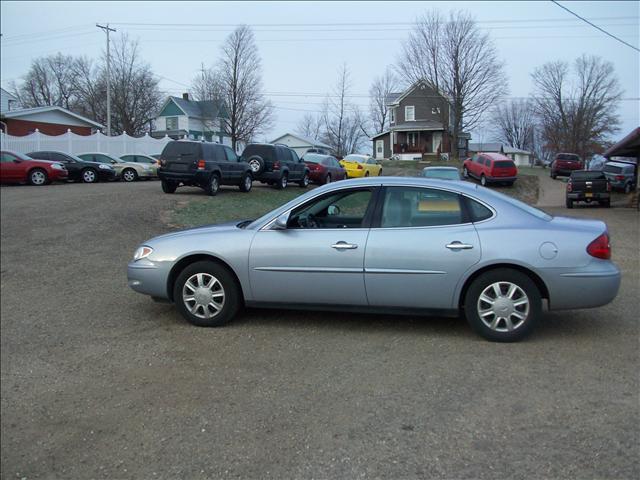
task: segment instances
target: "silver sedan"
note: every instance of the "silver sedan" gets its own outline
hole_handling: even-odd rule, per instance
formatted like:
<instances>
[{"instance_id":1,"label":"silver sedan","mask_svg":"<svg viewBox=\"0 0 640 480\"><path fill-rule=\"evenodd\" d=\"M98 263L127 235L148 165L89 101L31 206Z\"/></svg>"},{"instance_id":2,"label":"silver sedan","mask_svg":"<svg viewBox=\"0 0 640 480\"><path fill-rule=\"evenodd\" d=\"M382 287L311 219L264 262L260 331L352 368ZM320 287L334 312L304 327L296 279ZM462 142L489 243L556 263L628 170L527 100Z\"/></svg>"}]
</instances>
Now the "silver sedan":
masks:
<instances>
[{"instance_id":1,"label":"silver sedan","mask_svg":"<svg viewBox=\"0 0 640 480\"><path fill-rule=\"evenodd\" d=\"M159 236L141 244L128 266L128 283L133 290L164 301L171 300L186 319L197 326L219 326L231 321L241 307L303 308L457 316L461 311L475 331L491 341L516 341L530 333L542 315L543 303L551 310L586 308L602 306L615 299L620 283L620 271L610 259L611 252L606 225L600 221L553 217L503 194L466 182L419 178L377 177L340 182L315 189L257 219L200 227Z\"/></svg>"}]
</instances>

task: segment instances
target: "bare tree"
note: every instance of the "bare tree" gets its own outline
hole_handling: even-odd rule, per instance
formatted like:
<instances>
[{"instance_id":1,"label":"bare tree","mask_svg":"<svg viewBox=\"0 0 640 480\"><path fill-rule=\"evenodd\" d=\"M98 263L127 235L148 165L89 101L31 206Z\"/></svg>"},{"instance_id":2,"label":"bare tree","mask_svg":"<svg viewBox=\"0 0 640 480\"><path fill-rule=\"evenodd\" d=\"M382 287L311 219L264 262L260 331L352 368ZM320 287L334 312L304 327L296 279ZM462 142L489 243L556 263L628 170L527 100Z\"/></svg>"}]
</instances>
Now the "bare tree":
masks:
<instances>
[{"instance_id":1,"label":"bare tree","mask_svg":"<svg viewBox=\"0 0 640 480\"><path fill-rule=\"evenodd\" d=\"M102 124L106 124L106 75L103 74L102 67L91 59L87 57L80 57L74 60L73 67L73 84L76 95L72 110L96 121Z\"/></svg>"},{"instance_id":2,"label":"bare tree","mask_svg":"<svg viewBox=\"0 0 640 480\"><path fill-rule=\"evenodd\" d=\"M493 127L492 132L495 140L522 150L532 151L534 146L534 140L536 125L534 106L530 100L524 99L509 101L495 106L490 115L490 122Z\"/></svg>"},{"instance_id":3,"label":"bare tree","mask_svg":"<svg viewBox=\"0 0 640 480\"><path fill-rule=\"evenodd\" d=\"M13 83L12 88L13 92L23 107L60 106L69 109L74 100L73 77L72 71L74 60L70 55L57 54L39 58L33 60L27 73L19 84Z\"/></svg>"},{"instance_id":4,"label":"bare tree","mask_svg":"<svg viewBox=\"0 0 640 480\"><path fill-rule=\"evenodd\" d=\"M407 83L414 83L421 80L426 80L436 89L450 99L452 105L454 145L460 133L478 126L484 113L502 96L507 93L507 81L502 62L498 59L497 51L488 34L481 32L472 16L463 12L451 12L447 19L435 10L426 14L418 20L404 45L398 63L399 70L403 73Z\"/></svg>"},{"instance_id":5,"label":"bare tree","mask_svg":"<svg viewBox=\"0 0 640 480\"><path fill-rule=\"evenodd\" d=\"M369 90L370 98L369 115L371 124L375 134L382 133L388 127L389 119L389 109L387 106L387 101L389 94L395 90L398 84L398 80L391 69L387 68L384 74L375 78Z\"/></svg>"},{"instance_id":6,"label":"bare tree","mask_svg":"<svg viewBox=\"0 0 640 480\"><path fill-rule=\"evenodd\" d=\"M323 121L325 128L325 142L332 147L337 156L342 157L357 150L361 145L365 137L362 127L364 120L359 110L349 102L348 98L350 86L350 76L347 66L343 65L340 69L337 83L325 102Z\"/></svg>"},{"instance_id":7,"label":"bare tree","mask_svg":"<svg viewBox=\"0 0 640 480\"><path fill-rule=\"evenodd\" d=\"M191 90L196 100L219 100L223 97L222 84L219 72L213 68L203 69L202 72L193 79Z\"/></svg>"},{"instance_id":8,"label":"bare tree","mask_svg":"<svg viewBox=\"0 0 640 480\"><path fill-rule=\"evenodd\" d=\"M622 94L619 83L615 75L613 64L596 56L584 55L575 60L572 66L563 61L549 62L538 68L533 72L532 76L535 87L534 101L537 115L541 124L541 137L547 149L554 151L569 151L584 157L603 151L607 137L616 132L620 121L617 112L617 106Z\"/></svg>"},{"instance_id":9,"label":"bare tree","mask_svg":"<svg viewBox=\"0 0 640 480\"><path fill-rule=\"evenodd\" d=\"M323 118L322 114L305 114L303 118L299 122L296 127L296 132L305 137L316 140L324 137L324 131Z\"/></svg>"},{"instance_id":10,"label":"bare tree","mask_svg":"<svg viewBox=\"0 0 640 480\"><path fill-rule=\"evenodd\" d=\"M262 95L261 63L252 31L248 26L244 25L239 27L227 37L222 48L222 56L218 70L222 95L228 116L224 121L227 132L231 136L232 148L236 149L238 141L249 142L257 135L269 129L273 120L273 108L270 102Z\"/></svg>"}]
</instances>

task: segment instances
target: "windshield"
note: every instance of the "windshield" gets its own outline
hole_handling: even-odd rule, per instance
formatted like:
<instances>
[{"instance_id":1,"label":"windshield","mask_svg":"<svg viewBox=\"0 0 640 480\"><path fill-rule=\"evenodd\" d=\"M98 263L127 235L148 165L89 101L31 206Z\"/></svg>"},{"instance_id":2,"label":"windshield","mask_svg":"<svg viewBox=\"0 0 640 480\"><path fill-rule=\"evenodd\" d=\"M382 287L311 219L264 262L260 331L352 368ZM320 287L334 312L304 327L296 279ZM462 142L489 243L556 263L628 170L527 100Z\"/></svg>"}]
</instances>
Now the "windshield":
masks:
<instances>
[{"instance_id":1,"label":"windshield","mask_svg":"<svg viewBox=\"0 0 640 480\"><path fill-rule=\"evenodd\" d=\"M612 173L617 174L622 173L622 167L617 166L608 164L610 165L604 165L603 171L607 173Z\"/></svg>"},{"instance_id":2,"label":"windshield","mask_svg":"<svg viewBox=\"0 0 640 480\"><path fill-rule=\"evenodd\" d=\"M510 161L496 161L494 164L495 167L500 168L510 168L515 167L515 166L514 162Z\"/></svg>"},{"instance_id":3,"label":"windshield","mask_svg":"<svg viewBox=\"0 0 640 480\"><path fill-rule=\"evenodd\" d=\"M305 154L303 158L303 161L311 163L322 163L322 162L326 157L322 155L316 154Z\"/></svg>"},{"instance_id":4,"label":"windshield","mask_svg":"<svg viewBox=\"0 0 640 480\"><path fill-rule=\"evenodd\" d=\"M424 177L431 178L443 179L452 180L459 180L460 178L459 173L457 169L427 169L423 171Z\"/></svg>"},{"instance_id":5,"label":"windshield","mask_svg":"<svg viewBox=\"0 0 640 480\"><path fill-rule=\"evenodd\" d=\"M572 154L558 154L556 157L557 160L572 161L580 161L580 159L578 155Z\"/></svg>"}]
</instances>

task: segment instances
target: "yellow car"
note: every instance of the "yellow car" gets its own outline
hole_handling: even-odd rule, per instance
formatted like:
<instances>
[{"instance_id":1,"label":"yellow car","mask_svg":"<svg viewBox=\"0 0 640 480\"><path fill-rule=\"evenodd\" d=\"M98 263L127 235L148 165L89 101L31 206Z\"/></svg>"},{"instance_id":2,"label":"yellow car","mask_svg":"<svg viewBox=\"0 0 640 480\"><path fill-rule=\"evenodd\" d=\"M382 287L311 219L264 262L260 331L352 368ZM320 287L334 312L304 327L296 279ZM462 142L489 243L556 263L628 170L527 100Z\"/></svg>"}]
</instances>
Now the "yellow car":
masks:
<instances>
[{"instance_id":1,"label":"yellow car","mask_svg":"<svg viewBox=\"0 0 640 480\"><path fill-rule=\"evenodd\" d=\"M345 157L339 163L342 165L346 172L347 178L353 178L373 176L380 176L382 173L382 166L377 164L375 158L367 155L351 154Z\"/></svg>"}]
</instances>

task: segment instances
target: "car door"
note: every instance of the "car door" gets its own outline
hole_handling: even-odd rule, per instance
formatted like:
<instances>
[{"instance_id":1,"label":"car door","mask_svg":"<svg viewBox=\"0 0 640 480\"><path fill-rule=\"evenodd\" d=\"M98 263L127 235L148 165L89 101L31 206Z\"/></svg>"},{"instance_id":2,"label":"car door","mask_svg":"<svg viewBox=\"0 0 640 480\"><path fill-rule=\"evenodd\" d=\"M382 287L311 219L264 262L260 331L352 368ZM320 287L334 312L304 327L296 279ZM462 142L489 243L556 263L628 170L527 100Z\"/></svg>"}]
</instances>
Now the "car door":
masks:
<instances>
[{"instance_id":1,"label":"car door","mask_svg":"<svg viewBox=\"0 0 640 480\"><path fill-rule=\"evenodd\" d=\"M461 198L457 193L441 189L414 187L386 187L381 198L380 216L374 220L368 239L365 260L365 282L369 305L376 306L433 309L448 309L456 307L452 304L455 289L464 272L480 260L481 254L479 238L474 226L466 217Z\"/></svg>"},{"instance_id":2,"label":"car door","mask_svg":"<svg viewBox=\"0 0 640 480\"><path fill-rule=\"evenodd\" d=\"M23 170L24 170L20 164L20 159L14 155L8 152L2 152L0 159L0 180L4 182L15 182L23 180L24 176Z\"/></svg>"},{"instance_id":3,"label":"car door","mask_svg":"<svg viewBox=\"0 0 640 480\"><path fill-rule=\"evenodd\" d=\"M295 171L295 179L298 180L302 179L304 175L305 165L303 161L299 158L296 152L292 149L287 149L290 156L292 160L292 165Z\"/></svg>"},{"instance_id":4,"label":"car door","mask_svg":"<svg viewBox=\"0 0 640 480\"><path fill-rule=\"evenodd\" d=\"M328 305L367 305L363 269L369 221L376 189L372 188L345 188L319 196L293 209L286 229L276 229L268 225L256 233L250 249L249 266L250 283L254 299L259 302Z\"/></svg>"},{"instance_id":5,"label":"car door","mask_svg":"<svg viewBox=\"0 0 640 480\"><path fill-rule=\"evenodd\" d=\"M223 146L226 159L229 164L229 169L232 177L230 177L234 184L239 183L245 168L242 162L240 164L240 160L236 153L228 146Z\"/></svg>"}]
</instances>

